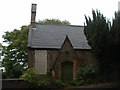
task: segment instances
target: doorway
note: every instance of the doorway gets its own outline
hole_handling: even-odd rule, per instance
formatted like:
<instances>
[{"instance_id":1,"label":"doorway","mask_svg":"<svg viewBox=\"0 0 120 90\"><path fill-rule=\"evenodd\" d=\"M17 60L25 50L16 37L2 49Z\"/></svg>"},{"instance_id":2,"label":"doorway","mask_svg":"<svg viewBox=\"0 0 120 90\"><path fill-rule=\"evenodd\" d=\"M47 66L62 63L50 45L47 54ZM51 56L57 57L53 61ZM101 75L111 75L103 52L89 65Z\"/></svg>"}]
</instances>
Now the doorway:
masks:
<instances>
[{"instance_id":1,"label":"doorway","mask_svg":"<svg viewBox=\"0 0 120 90\"><path fill-rule=\"evenodd\" d=\"M61 77L62 81L68 81L73 80L73 63L71 62L65 62L61 63Z\"/></svg>"}]
</instances>

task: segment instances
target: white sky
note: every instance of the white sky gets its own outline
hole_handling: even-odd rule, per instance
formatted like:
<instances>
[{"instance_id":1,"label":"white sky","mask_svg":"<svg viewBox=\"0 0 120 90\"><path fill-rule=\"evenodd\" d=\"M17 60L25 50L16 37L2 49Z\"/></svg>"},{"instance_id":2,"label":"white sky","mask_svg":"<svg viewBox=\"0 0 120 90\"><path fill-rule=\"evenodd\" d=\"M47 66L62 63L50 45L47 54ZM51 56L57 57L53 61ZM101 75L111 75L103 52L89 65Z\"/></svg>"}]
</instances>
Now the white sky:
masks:
<instances>
[{"instance_id":1,"label":"white sky","mask_svg":"<svg viewBox=\"0 0 120 90\"><path fill-rule=\"evenodd\" d=\"M114 15L114 12L118 10L118 1L120 1L120 0L0 0L0 13L1 11L0 18L0 43L1 43L3 39L2 40L2 35L7 31L11 31L15 29L19 29L22 25L27 25L30 23L31 13L31 5L32 3L36 3L37 4L37 8L36 21L46 19L57 18L61 20L67 20L73 25L83 25L85 21L84 17L85 13L87 16L91 16L92 9L96 9L100 10L103 14L105 16L110 19L112 19Z\"/></svg>"}]
</instances>

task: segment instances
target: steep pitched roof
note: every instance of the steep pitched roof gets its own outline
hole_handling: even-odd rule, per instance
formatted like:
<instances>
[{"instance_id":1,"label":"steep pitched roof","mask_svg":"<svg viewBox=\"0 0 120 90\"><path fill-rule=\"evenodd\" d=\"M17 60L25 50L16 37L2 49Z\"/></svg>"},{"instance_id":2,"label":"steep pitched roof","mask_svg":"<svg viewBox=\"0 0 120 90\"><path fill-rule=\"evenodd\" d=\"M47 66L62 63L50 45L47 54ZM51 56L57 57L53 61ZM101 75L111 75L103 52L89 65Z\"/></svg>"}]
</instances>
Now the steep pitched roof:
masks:
<instances>
[{"instance_id":1,"label":"steep pitched roof","mask_svg":"<svg viewBox=\"0 0 120 90\"><path fill-rule=\"evenodd\" d=\"M78 60L79 62L79 59L76 54L70 41L68 36L66 34L66 38L65 38L63 43L59 51L58 55L53 63L53 66L52 64L51 69L56 69L54 68L55 66L57 61L62 60L60 61L65 60L70 61L74 60Z\"/></svg>"},{"instance_id":2,"label":"steep pitched roof","mask_svg":"<svg viewBox=\"0 0 120 90\"><path fill-rule=\"evenodd\" d=\"M69 38L75 50L76 49L90 49L90 47L87 43L87 41L83 31L84 29L84 27L83 26L79 26L65 25L54 25L40 24L36 24L36 28L32 28L29 30L28 43L28 47L32 48L47 49L60 49L61 46L64 41L64 39L66 36L67 34Z\"/></svg>"}]
</instances>

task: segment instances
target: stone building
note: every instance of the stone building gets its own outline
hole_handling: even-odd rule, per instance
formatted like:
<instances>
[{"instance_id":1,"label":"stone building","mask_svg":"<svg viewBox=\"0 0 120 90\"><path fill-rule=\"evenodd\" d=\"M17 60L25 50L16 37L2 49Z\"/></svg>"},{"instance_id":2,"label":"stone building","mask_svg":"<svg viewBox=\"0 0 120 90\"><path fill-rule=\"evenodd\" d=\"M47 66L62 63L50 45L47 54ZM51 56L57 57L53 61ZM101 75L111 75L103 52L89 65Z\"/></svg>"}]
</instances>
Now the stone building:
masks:
<instances>
[{"instance_id":1,"label":"stone building","mask_svg":"<svg viewBox=\"0 0 120 90\"><path fill-rule=\"evenodd\" d=\"M34 67L36 72L39 74L45 74L48 72L52 72L52 74L56 79L69 80L75 80L82 66L86 65L87 64L93 64L95 63L95 59L91 53L90 51L91 49L87 42L86 38L84 34L84 28L83 26L67 25L59 25L45 24L35 23L36 9L36 4L33 4L32 6L31 23L32 27L29 29L28 42L28 62L29 68Z\"/></svg>"}]
</instances>

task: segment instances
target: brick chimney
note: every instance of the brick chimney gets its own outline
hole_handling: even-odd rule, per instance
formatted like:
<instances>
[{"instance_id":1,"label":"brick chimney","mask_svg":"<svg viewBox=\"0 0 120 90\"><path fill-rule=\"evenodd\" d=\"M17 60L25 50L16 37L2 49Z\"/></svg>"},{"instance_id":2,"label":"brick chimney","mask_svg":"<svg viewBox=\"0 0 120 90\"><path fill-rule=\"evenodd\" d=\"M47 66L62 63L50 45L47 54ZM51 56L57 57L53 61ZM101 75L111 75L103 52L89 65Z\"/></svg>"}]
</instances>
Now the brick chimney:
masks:
<instances>
[{"instance_id":1,"label":"brick chimney","mask_svg":"<svg viewBox=\"0 0 120 90\"><path fill-rule=\"evenodd\" d=\"M31 23L30 23L33 28L35 27L35 25L36 13L37 4L32 4L31 9Z\"/></svg>"}]
</instances>

